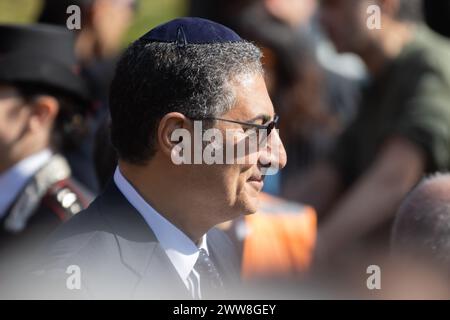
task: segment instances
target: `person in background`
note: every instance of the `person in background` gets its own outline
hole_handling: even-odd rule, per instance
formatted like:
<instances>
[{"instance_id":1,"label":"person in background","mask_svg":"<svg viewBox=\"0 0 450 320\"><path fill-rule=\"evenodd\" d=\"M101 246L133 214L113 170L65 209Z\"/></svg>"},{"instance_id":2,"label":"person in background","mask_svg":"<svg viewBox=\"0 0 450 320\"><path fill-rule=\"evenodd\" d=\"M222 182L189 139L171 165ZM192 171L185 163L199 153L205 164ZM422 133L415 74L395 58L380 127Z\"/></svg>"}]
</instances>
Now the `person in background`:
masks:
<instances>
[{"instance_id":1,"label":"person in background","mask_svg":"<svg viewBox=\"0 0 450 320\"><path fill-rule=\"evenodd\" d=\"M92 147L93 135L102 119L106 117L108 112L108 97L110 83L113 77L116 63L122 48L123 37L133 20L138 4L138 0L45 0L37 22L65 27L70 16L67 12L67 8L72 5L77 5L81 10L81 29L72 31L76 36L75 50L77 59L81 68L81 74L87 83L92 101L89 113L88 122L90 134L86 138L78 149L66 154L75 176L94 192L99 192L92 161Z\"/></svg>"},{"instance_id":2,"label":"person in background","mask_svg":"<svg viewBox=\"0 0 450 320\"><path fill-rule=\"evenodd\" d=\"M431 261L437 265L448 271L450 266L450 174L436 174L425 179L413 190L408 195L403 201L396 216L393 226L391 238L391 246L394 255L410 256L419 260Z\"/></svg>"},{"instance_id":3,"label":"person in background","mask_svg":"<svg viewBox=\"0 0 450 320\"><path fill-rule=\"evenodd\" d=\"M450 162L450 46L447 40L433 32L421 23L421 1L403 0L384 0L370 1L348 0L322 0L321 5L321 21L338 51L356 53L363 59L369 71L371 78L364 91L357 117L342 135L330 157L318 164L303 176L297 177L298 185L289 192L293 199L312 204L319 212L318 258L345 257L350 254L349 248L368 250L373 246L387 247L394 214L403 197L419 180L424 173L449 169ZM369 29L367 25L367 9L369 5L379 5L382 29Z\"/></svg>"},{"instance_id":4,"label":"person in background","mask_svg":"<svg viewBox=\"0 0 450 320\"><path fill-rule=\"evenodd\" d=\"M308 206L286 201L263 192L260 196L261 207L256 214L249 216L242 216L232 221L226 222L218 227L224 230L236 246L240 260L242 280L247 283L264 280L277 279L286 279L290 278L297 279L306 278L311 269L316 238L317 224L316 210ZM271 258L267 259L267 252L271 252Z\"/></svg>"},{"instance_id":5,"label":"person in background","mask_svg":"<svg viewBox=\"0 0 450 320\"><path fill-rule=\"evenodd\" d=\"M21 255L22 250L30 250L43 240L55 227L88 206L92 198L91 194L73 178L68 163L61 153L75 147L80 138L85 134L84 115L87 105L88 93L83 81L74 71L76 67L72 35L62 28L44 25L0 25L0 216L0 250L1 264L10 266L13 261L12 256Z\"/></svg>"},{"instance_id":6,"label":"person in background","mask_svg":"<svg viewBox=\"0 0 450 320\"><path fill-rule=\"evenodd\" d=\"M277 176L269 177L265 190L274 195L280 195L289 183L294 183L290 177L304 171L330 151L334 144L338 135L348 124L355 113L359 88L358 83L326 69L317 60L315 43L310 29L315 11L315 1L303 0L256 0L245 6L233 16L233 22L239 32L262 48L264 55L263 63L270 95L275 104L277 112L284 120L280 127L280 133L291 159L284 171Z\"/></svg>"}]
</instances>

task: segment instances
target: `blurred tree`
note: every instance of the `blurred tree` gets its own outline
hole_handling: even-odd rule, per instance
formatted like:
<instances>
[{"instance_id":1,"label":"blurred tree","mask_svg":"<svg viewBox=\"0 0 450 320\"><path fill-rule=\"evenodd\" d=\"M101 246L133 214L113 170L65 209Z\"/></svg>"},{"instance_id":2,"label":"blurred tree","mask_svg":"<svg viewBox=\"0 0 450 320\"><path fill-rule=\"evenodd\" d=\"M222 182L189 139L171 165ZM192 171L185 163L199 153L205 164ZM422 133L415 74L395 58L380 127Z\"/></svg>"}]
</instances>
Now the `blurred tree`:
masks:
<instances>
[{"instance_id":1,"label":"blurred tree","mask_svg":"<svg viewBox=\"0 0 450 320\"><path fill-rule=\"evenodd\" d=\"M185 15L187 11L187 7L186 0L139 0L138 10L136 19L127 35L124 39L124 47L132 41L140 36L153 27L159 24L176 17ZM32 23L36 18L42 5L42 0L0 0L0 23Z\"/></svg>"},{"instance_id":2,"label":"blurred tree","mask_svg":"<svg viewBox=\"0 0 450 320\"><path fill-rule=\"evenodd\" d=\"M36 13L40 9L41 5L41 0L0 0L0 23L26 23L31 22L35 19Z\"/></svg>"},{"instance_id":3,"label":"blurred tree","mask_svg":"<svg viewBox=\"0 0 450 320\"><path fill-rule=\"evenodd\" d=\"M162 23L177 17L186 15L187 9L187 0L139 0L138 12L134 23L124 40L124 44L127 45L132 41L138 38L152 28Z\"/></svg>"}]
</instances>

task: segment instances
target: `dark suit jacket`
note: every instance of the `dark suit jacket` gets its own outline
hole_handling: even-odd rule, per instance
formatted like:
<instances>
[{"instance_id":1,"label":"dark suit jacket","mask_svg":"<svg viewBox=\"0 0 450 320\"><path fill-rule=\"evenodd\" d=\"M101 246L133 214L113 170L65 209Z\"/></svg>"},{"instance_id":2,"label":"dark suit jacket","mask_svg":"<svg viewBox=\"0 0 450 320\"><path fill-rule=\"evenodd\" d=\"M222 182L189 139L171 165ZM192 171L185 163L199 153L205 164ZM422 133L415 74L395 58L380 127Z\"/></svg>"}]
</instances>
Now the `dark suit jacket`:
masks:
<instances>
[{"instance_id":1,"label":"dark suit jacket","mask_svg":"<svg viewBox=\"0 0 450 320\"><path fill-rule=\"evenodd\" d=\"M98 197L89 208L81 212L64 224L53 234L45 248L38 267L34 269L33 276L38 278L34 283L32 292L39 298L97 298L144 299L190 299L190 294L153 233L139 212L131 205L117 188L115 184L111 181L103 194ZM220 230L212 229L208 234L208 247L211 257L216 264L228 289L237 284L239 277L239 268L236 253L230 240ZM70 265L79 266L81 273L81 289L68 290L66 283L73 274L65 273Z\"/></svg>"}]
</instances>

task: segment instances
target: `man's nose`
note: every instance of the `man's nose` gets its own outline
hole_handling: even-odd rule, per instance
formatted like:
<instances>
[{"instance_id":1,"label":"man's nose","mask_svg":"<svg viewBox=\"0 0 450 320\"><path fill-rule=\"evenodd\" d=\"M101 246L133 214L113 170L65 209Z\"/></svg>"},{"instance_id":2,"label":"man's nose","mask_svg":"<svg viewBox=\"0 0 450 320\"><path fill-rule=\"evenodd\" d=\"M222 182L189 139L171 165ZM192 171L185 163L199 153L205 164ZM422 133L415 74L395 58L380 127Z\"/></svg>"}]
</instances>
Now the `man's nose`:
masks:
<instances>
[{"instance_id":1,"label":"man's nose","mask_svg":"<svg viewBox=\"0 0 450 320\"><path fill-rule=\"evenodd\" d=\"M267 137L267 144L265 148L259 153L259 163L263 166L267 167L276 168L280 170L286 166L287 160L287 156L286 151L279 135L278 130L273 130L269 137Z\"/></svg>"}]
</instances>

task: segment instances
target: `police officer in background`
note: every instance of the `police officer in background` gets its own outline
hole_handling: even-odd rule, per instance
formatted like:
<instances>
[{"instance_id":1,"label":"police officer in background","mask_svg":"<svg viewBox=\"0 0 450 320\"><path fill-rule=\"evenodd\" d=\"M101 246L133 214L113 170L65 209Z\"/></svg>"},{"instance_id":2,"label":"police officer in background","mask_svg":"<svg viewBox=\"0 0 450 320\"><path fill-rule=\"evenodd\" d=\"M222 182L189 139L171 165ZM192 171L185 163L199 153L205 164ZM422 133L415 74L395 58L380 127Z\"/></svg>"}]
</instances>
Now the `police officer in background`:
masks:
<instances>
[{"instance_id":1,"label":"police officer in background","mask_svg":"<svg viewBox=\"0 0 450 320\"><path fill-rule=\"evenodd\" d=\"M39 244L42 239L59 224L86 207L91 199L91 195L71 177L71 170L65 158L59 154L75 146L84 132L83 112L86 108L88 96L84 83L77 74L73 45L73 36L62 28L44 25L0 25L0 249L1 267L11 268L12 259Z\"/></svg>"},{"instance_id":2,"label":"police officer in background","mask_svg":"<svg viewBox=\"0 0 450 320\"><path fill-rule=\"evenodd\" d=\"M52 25L56 25L65 27L70 16L67 12L68 8L74 5L80 7L80 29L71 30L75 35L75 54L80 66L80 73L86 83L94 103L90 107L89 116L86 122L92 133L96 131L103 119L108 116L108 105L109 87L114 75L114 71L122 48L122 40L133 20L138 8L138 0L43 0L42 5L42 10L38 18L38 22ZM95 173L93 165L92 144L94 136L88 135L77 149L65 154L68 161L71 166L74 177L95 193L100 191L99 187L95 178Z\"/></svg>"}]
</instances>

